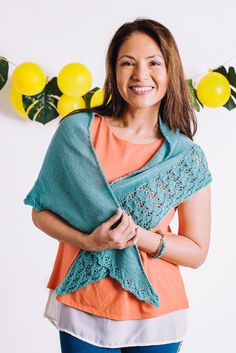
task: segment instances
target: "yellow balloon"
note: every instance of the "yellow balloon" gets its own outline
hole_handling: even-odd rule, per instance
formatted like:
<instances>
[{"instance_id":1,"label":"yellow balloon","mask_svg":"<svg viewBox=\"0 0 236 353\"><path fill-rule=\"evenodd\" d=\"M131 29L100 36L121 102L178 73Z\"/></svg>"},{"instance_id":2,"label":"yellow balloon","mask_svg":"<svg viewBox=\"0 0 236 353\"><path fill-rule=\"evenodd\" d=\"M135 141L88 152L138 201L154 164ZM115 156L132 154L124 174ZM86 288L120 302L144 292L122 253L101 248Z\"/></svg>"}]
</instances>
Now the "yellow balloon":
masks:
<instances>
[{"instance_id":1,"label":"yellow balloon","mask_svg":"<svg viewBox=\"0 0 236 353\"><path fill-rule=\"evenodd\" d=\"M30 62L26 62L17 66L13 73L12 80L14 87L22 94L30 96L35 95L41 92L44 88L46 84L47 79L45 74L38 64L37 66L37 64Z\"/></svg>"},{"instance_id":2,"label":"yellow balloon","mask_svg":"<svg viewBox=\"0 0 236 353\"><path fill-rule=\"evenodd\" d=\"M101 88L102 89L98 89L93 95L90 102L90 107L95 107L103 104L104 100L105 90Z\"/></svg>"},{"instance_id":3,"label":"yellow balloon","mask_svg":"<svg viewBox=\"0 0 236 353\"><path fill-rule=\"evenodd\" d=\"M98 89L93 95L90 101L90 107L95 107L103 104L104 103L105 91L102 87L101 89ZM107 103L108 104L111 99L111 94L110 96Z\"/></svg>"},{"instance_id":4,"label":"yellow balloon","mask_svg":"<svg viewBox=\"0 0 236 353\"><path fill-rule=\"evenodd\" d=\"M92 76L88 68L84 65L80 63L71 63L63 67L58 76L57 80L58 86L61 91L68 96L79 97L77 96L82 96L87 93L90 89L92 84Z\"/></svg>"},{"instance_id":5,"label":"yellow balloon","mask_svg":"<svg viewBox=\"0 0 236 353\"><path fill-rule=\"evenodd\" d=\"M63 117L73 111L78 109L85 108L86 106L85 102L82 97L71 97L64 94L58 99L57 109L59 114Z\"/></svg>"},{"instance_id":6,"label":"yellow balloon","mask_svg":"<svg viewBox=\"0 0 236 353\"><path fill-rule=\"evenodd\" d=\"M22 99L22 94L18 91L16 90L14 86L12 86L10 92L10 100L12 105L15 110L20 116L24 118L28 118L26 111L24 109Z\"/></svg>"},{"instance_id":7,"label":"yellow balloon","mask_svg":"<svg viewBox=\"0 0 236 353\"><path fill-rule=\"evenodd\" d=\"M226 77L219 73L215 72L210 72L210 73L203 77L200 81L197 87L197 95L200 102L204 105L208 107L219 107L225 104L229 99L231 94L231 90L229 82L226 78Z\"/></svg>"}]
</instances>

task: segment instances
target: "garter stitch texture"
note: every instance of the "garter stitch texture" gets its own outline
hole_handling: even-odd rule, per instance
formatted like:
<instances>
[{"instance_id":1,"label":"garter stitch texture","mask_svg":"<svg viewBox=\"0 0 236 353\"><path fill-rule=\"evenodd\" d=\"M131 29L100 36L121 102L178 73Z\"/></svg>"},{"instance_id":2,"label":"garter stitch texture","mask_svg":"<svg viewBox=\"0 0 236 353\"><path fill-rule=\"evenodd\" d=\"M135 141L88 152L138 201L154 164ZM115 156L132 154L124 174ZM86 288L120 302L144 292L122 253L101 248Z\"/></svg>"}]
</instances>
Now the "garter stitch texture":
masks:
<instances>
[{"instance_id":1,"label":"garter stitch texture","mask_svg":"<svg viewBox=\"0 0 236 353\"><path fill-rule=\"evenodd\" d=\"M201 148L178 130L174 132L168 128L159 114L158 121L161 131L165 137L163 145L144 167L120 178L109 184L105 176L92 143L90 129L95 113L78 113L69 116L62 120L55 133L49 146L37 179L33 187L24 200L25 204L33 206L38 211L48 209L57 214L74 227L85 233L89 234L102 223L109 219L116 211L119 206L129 215L131 215L136 224L146 229L150 229L158 225L165 215L172 209L192 195L210 183L212 179L204 153ZM118 281L124 289L133 293L139 300L143 300L155 306L160 306L159 296L154 290L144 270L137 245L122 250L112 249L96 252L82 250L71 266L62 282L56 289L57 295L63 295L77 290L87 285L95 282L109 275Z\"/></svg>"}]
</instances>

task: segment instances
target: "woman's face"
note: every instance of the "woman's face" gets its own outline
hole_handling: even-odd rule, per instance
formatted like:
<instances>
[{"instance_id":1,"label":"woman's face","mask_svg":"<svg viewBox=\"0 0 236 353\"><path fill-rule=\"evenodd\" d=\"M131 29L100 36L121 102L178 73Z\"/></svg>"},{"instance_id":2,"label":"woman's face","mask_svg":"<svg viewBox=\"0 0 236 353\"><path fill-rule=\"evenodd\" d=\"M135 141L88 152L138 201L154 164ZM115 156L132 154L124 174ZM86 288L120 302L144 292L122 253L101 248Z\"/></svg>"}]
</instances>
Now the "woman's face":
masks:
<instances>
[{"instance_id":1,"label":"woman's face","mask_svg":"<svg viewBox=\"0 0 236 353\"><path fill-rule=\"evenodd\" d=\"M118 52L116 67L116 77L118 90L123 99L127 102L129 107L136 109L146 109L150 107L155 107L159 108L161 100L166 95L168 77L164 59L160 50L156 42L152 38L145 34L140 32L136 32L131 35L121 46Z\"/></svg>"}]
</instances>

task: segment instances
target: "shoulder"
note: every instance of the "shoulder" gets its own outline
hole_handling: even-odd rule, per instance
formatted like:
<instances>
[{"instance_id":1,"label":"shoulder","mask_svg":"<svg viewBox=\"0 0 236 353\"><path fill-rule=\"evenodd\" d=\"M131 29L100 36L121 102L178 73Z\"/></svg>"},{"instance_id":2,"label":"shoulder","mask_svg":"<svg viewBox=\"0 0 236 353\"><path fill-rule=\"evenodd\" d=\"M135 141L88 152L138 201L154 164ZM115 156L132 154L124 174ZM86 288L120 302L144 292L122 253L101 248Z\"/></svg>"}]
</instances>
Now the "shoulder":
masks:
<instances>
[{"instance_id":1,"label":"shoulder","mask_svg":"<svg viewBox=\"0 0 236 353\"><path fill-rule=\"evenodd\" d=\"M201 168L209 170L208 169L208 164L206 155L202 147L199 145L195 143L193 143L193 145L189 152L189 157L193 164L194 165L197 167L200 167L201 165Z\"/></svg>"},{"instance_id":2,"label":"shoulder","mask_svg":"<svg viewBox=\"0 0 236 353\"><path fill-rule=\"evenodd\" d=\"M188 154L193 154L195 153L200 155L205 158L205 154L202 147L198 144L182 133L179 133L177 138L177 142L176 147L178 150Z\"/></svg>"},{"instance_id":3,"label":"shoulder","mask_svg":"<svg viewBox=\"0 0 236 353\"><path fill-rule=\"evenodd\" d=\"M81 129L85 129L89 126L91 121L92 121L94 114L93 112L80 112L78 113L70 114L60 120L59 124L55 133L68 137L75 133L77 130Z\"/></svg>"},{"instance_id":4,"label":"shoulder","mask_svg":"<svg viewBox=\"0 0 236 353\"><path fill-rule=\"evenodd\" d=\"M205 152L201 146L196 143L192 142L192 146L188 152L185 157L185 162L187 169L186 169L190 178L194 180L200 184L206 185L212 181L212 175L209 169L209 166L207 158Z\"/></svg>"},{"instance_id":5,"label":"shoulder","mask_svg":"<svg viewBox=\"0 0 236 353\"><path fill-rule=\"evenodd\" d=\"M185 163L187 167L193 171L195 170L197 174L200 170L204 171L204 173L208 174L208 175L210 179L210 173L209 171L207 158L205 152L201 146L182 133L178 134L177 142L176 144L174 153L179 154L181 157L182 163Z\"/></svg>"}]
</instances>

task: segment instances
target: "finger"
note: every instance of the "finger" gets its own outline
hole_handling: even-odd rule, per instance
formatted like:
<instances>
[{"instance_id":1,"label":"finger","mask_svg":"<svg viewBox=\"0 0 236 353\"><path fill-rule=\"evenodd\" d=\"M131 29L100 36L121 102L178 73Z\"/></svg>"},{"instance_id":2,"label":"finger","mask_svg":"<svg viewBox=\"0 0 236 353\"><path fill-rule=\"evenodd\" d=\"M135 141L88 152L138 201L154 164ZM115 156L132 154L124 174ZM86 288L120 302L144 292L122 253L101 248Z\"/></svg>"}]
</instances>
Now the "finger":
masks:
<instances>
[{"instance_id":1,"label":"finger","mask_svg":"<svg viewBox=\"0 0 236 353\"><path fill-rule=\"evenodd\" d=\"M119 207L116 212L110 219L105 222L104 222L108 228L112 228L112 229L116 227L119 222L121 221L122 211Z\"/></svg>"},{"instance_id":2,"label":"finger","mask_svg":"<svg viewBox=\"0 0 236 353\"><path fill-rule=\"evenodd\" d=\"M128 242L131 242L136 239L139 235L139 228L135 228L134 234L132 238L130 238Z\"/></svg>"},{"instance_id":3,"label":"finger","mask_svg":"<svg viewBox=\"0 0 236 353\"><path fill-rule=\"evenodd\" d=\"M126 229L128 227L129 223L128 215L127 215L124 210L122 213L122 217L120 222L116 227L114 230L115 230L115 232L121 235L122 235L122 234Z\"/></svg>"},{"instance_id":4,"label":"finger","mask_svg":"<svg viewBox=\"0 0 236 353\"><path fill-rule=\"evenodd\" d=\"M128 216L128 222L127 226L123 232L122 235L122 239L125 243L129 241L133 236L134 238L135 232L135 227L133 225L132 220L130 216Z\"/></svg>"},{"instance_id":5,"label":"finger","mask_svg":"<svg viewBox=\"0 0 236 353\"><path fill-rule=\"evenodd\" d=\"M138 234L137 234L131 239L129 239L131 240L127 242L127 247L132 246L136 244L137 244L138 236Z\"/></svg>"},{"instance_id":6,"label":"finger","mask_svg":"<svg viewBox=\"0 0 236 353\"><path fill-rule=\"evenodd\" d=\"M119 225L114 229L109 232L110 233L110 237L116 246L126 247L127 242L135 235L135 229L131 216L127 215L123 210L122 219Z\"/></svg>"},{"instance_id":7,"label":"finger","mask_svg":"<svg viewBox=\"0 0 236 353\"><path fill-rule=\"evenodd\" d=\"M131 242L136 238L136 234L126 242L129 243Z\"/></svg>"},{"instance_id":8,"label":"finger","mask_svg":"<svg viewBox=\"0 0 236 353\"><path fill-rule=\"evenodd\" d=\"M122 241L126 243L127 242L134 237L135 233L135 228L133 223L132 220L131 216L128 216L128 224L126 228L123 232L122 235Z\"/></svg>"},{"instance_id":9,"label":"finger","mask_svg":"<svg viewBox=\"0 0 236 353\"><path fill-rule=\"evenodd\" d=\"M131 215L129 215L131 222L131 223L135 224Z\"/></svg>"},{"instance_id":10,"label":"finger","mask_svg":"<svg viewBox=\"0 0 236 353\"><path fill-rule=\"evenodd\" d=\"M120 249L124 249L130 246L132 246L136 244L137 244L138 239L138 235L136 233L136 235L132 237L130 241L126 242L122 242L116 243L114 245L115 248Z\"/></svg>"},{"instance_id":11,"label":"finger","mask_svg":"<svg viewBox=\"0 0 236 353\"><path fill-rule=\"evenodd\" d=\"M121 247L125 245L128 239L129 239L135 234L130 234L131 231L129 223L129 218L127 214L123 211L122 218L119 224L113 229L109 231L109 237L111 240L116 246L117 247L121 246Z\"/></svg>"},{"instance_id":12,"label":"finger","mask_svg":"<svg viewBox=\"0 0 236 353\"><path fill-rule=\"evenodd\" d=\"M123 243L127 243L128 242L133 240L131 239L133 239L135 235L135 231L131 230L133 231L131 231L127 234L126 235L122 240Z\"/></svg>"}]
</instances>

